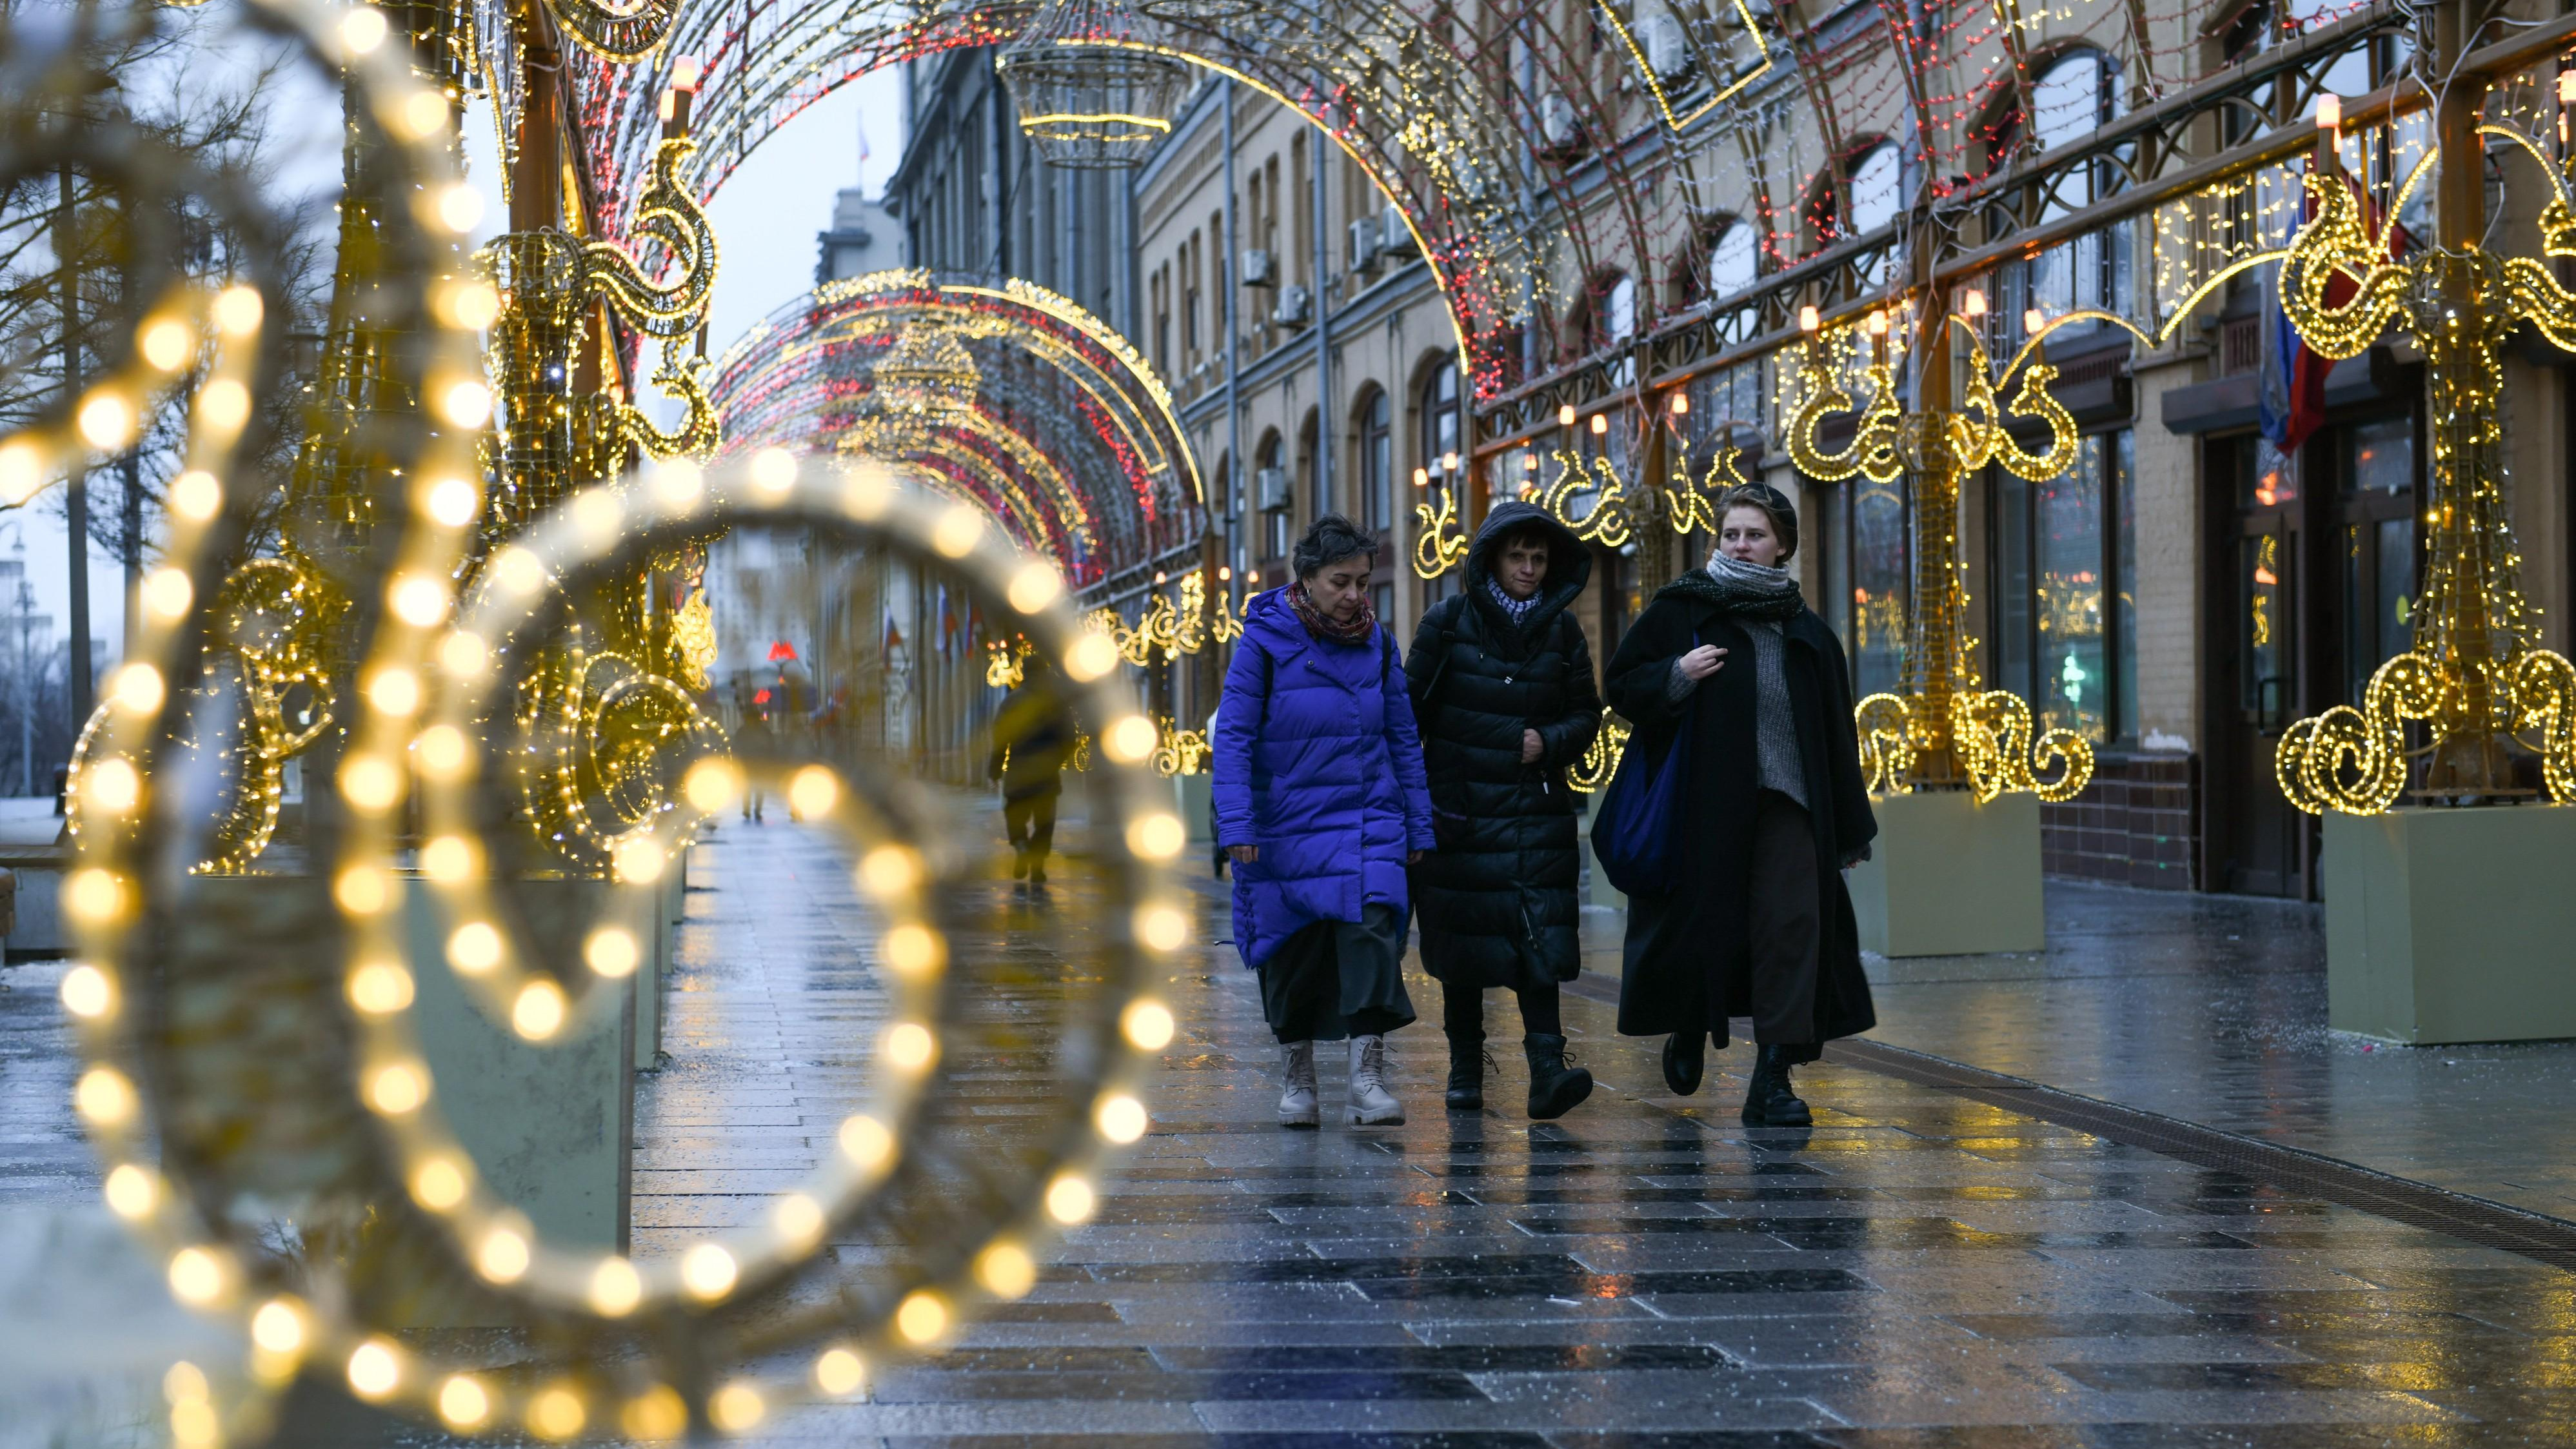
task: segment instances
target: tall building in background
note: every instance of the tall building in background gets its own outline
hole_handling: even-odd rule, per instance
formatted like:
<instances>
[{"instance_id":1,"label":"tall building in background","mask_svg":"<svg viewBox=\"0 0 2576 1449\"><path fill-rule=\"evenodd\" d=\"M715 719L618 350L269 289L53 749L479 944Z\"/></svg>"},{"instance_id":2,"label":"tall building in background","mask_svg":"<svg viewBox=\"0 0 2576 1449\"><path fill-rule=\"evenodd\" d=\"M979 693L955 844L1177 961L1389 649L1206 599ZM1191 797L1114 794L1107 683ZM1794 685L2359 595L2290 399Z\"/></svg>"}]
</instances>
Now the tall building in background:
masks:
<instances>
[{"instance_id":1,"label":"tall building in background","mask_svg":"<svg viewBox=\"0 0 2576 1449\"><path fill-rule=\"evenodd\" d=\"M830 229L817 234L818 254L814 278L818 284L904 266L903 234L882 198L870 199L862 185L837 191Z\"/></svg>"}]
</instances>

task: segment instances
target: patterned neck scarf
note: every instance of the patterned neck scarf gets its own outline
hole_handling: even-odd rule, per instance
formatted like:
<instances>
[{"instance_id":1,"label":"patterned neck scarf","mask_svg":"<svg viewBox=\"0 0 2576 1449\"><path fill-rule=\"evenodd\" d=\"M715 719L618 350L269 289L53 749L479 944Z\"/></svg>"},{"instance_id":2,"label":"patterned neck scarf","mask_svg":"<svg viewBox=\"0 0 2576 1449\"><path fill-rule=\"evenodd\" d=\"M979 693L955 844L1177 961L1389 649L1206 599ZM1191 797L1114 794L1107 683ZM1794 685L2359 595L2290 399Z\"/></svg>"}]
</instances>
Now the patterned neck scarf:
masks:
<instances>
[{"instance_id":1,"label":"patterned neck scarf","mask_svg":"<svg viewBox=\"0 0 2576 1449\"><path fill-rule=\"evenodd\" d=\"M1543 592L1534 592L1527 599L1516 599L1496 580L1488 578L1488 590L1493 600L1502 610L1512 625L1518 627L1524 623L1528 615L1540 603L1543 596Z\"/></svg>"},{"instance_id":2,"label":"patterned neck scarf","mask_svg":"<svg viewBox=\"0 0 2576 1449\"><path fill-rule=\"evenodd\" d=\"M1314 640L1353 644L1365 643L1374 635L1378 622L1372 599L1363 594L1356 612L1349 622L1343 623L1329 618L1314 604L1302 581L1290 584L1285 592L1287 602L1304 628Z\"/></svg>"},{"instance_id":3,"label":"patterned neck scarf","mask_svg":"<svg viewBox=\"0 0 2576 1449\"><path fill-rule=\"evenodd\" d=\"M1657 593L1699 598L1746 618L1779 622L1795 617L1805 607L1795 575L1782 568L1767 567L1712 553L1705 568L1686 572Z\"/></svg>"}]
</instances>

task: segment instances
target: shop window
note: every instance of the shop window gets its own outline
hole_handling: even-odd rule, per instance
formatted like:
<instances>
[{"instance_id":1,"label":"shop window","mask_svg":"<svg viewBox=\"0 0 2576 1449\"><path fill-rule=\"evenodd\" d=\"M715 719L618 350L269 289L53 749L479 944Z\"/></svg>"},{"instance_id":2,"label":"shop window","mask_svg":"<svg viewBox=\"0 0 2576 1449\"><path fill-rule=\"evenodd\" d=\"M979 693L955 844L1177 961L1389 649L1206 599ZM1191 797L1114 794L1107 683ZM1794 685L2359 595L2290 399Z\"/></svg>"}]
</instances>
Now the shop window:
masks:
<instances>
[{"instance_id":1,"label":"shop window","mask_svg":"<svg viewBox=\"0 0 2576 1449\"><path fill-rule=\"evenodd\" d=\"M2039 728L2068 728L2097 743L2131 740L2137 736L2133 432L2124 430L2082 438L2075 466L2061 477L2034 484L1999 470L1990 476L1994 585L1989 592L1994 683L2031 701Z\"/></svg>"}]
</instances>

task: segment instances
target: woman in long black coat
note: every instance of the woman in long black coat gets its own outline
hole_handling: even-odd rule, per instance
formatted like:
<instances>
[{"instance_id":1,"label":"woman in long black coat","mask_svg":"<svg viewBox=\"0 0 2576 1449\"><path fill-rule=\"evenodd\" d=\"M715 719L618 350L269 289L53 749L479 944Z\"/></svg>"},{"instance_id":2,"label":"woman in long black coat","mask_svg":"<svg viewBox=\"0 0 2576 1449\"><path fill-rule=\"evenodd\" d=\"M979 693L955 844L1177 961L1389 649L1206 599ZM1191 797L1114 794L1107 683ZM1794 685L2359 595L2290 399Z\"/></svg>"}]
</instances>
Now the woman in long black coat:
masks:
<instances>
[{"instance_id":1,"label":"woman in long black coat","mask_svg":"<svg viewBox=\"0 0 2576 1449\"><path fill-rule=\"evenodd\" d=\"M1661 589L1620 643L1605 679L1612 706L1637 727L1627 748L1657 758L1689 730L1677 889L1630 896L1619 1021L1623 1035L1670 1034L1662 1057L1667 1083L1676 1094L1693 1094L1701 1082L1706 1044L1728 1045L1730 1017L1751 1016L1758 1053L1742 1118L1751 1125L1806 1126L1812 1116L1790 1086L1790 1067L1818 1059L1823 1041L1871 1029L1874 1015L1842 869L1864 858L1877 831L1860 771L1846 658L1835 635L1804 602L1786 565L1797 545L1797 517L1785 494L1751 483L1721 499L1719 547L1708 562Z\"/></svg>"},{"instance_id":2,"label":"woman in long black coat","mask_svg":"<svg viewBox=\"0 0 2576 1449\"><path fill-rule=\"evenodd\" d=\"M1406 660L1416 715L1420 723L1438 844L1413 870L1426 970L1442 983L1451 1066L1447 1103L1457 1109L1481 1108L1484 1053L1482 993L1508 987L1518 995L1530 1075L1528 1111L1536 1119L1558 1118L1591 1092L1591 1075L1567 1064L1558 988L1580 970L1576 804L1563 772L1582 758L1598 730L1601 704L1583 631L1568 609L1589 581L1590 551L1541 508L1510 500L1493 508L1470 547L1462 592L1428 609Z\"/></svg>"}]
</instances>

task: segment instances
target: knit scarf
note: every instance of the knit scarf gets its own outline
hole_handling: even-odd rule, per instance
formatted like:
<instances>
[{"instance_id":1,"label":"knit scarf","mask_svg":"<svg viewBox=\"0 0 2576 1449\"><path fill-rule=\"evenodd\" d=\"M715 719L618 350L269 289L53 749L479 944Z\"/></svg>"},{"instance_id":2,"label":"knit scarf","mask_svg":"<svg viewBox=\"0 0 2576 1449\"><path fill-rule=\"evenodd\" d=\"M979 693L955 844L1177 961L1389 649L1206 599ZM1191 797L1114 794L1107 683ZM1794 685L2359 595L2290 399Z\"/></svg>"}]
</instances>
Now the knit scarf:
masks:
<instances>
[{"instance_id":1,"label":"knit scarf","mask_svg":"<svg viewBox=\"0 0 2576 1449\"><path fill-rule=\"evenodd\" d=\"M1786 570L1733 559L1722 554L1713 554L1705 567L1685 573L1658 591L1658 597L1669 594L1706 601L1736 616L1757 620L1787 621L1805 608L1796 577Z\"/></svg>"},{"instance_id":2,"label":"knit scarf","mask_svg":"<svg viewBox=\"0 0 2576 1449\"><path fill-rule=\"evenodd\" d=\"M1327 616L1314 604L1301 580L1290 585L1285 589L1286 600L1301 624L1314 640L1360 645L1373 637L1378 623L1372 600L1365 595L1361 597L1357 611L1347 623L1335 621Z\"/></svg>"},{"instance_id":3,"label":"knit scarf","mask_svg":"<svg viewBox=\"0 0 2576 1449\"><path fill-rule=\"evenodd\" d=\"M1525 599L1514 598L1497 580L1488 578L1488 590L1493 600L1503 612L1511 625L1516 628L1522 625L1530 613L1541 601L1543 594L1535 592Z\"/></svg>"}]
</instances>

